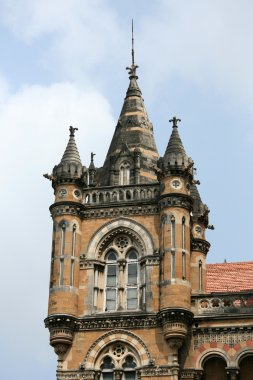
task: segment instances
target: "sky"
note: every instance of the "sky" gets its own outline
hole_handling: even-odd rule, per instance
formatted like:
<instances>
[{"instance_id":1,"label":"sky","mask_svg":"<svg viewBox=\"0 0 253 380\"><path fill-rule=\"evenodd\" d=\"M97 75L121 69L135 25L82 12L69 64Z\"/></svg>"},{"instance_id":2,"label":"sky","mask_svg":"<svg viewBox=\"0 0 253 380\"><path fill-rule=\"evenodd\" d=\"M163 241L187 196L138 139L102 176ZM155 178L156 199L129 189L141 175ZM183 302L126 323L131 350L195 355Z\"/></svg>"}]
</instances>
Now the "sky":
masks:
<instances>
[{"instance_id":1,"label":"sky","mask_svg":"<svg viewBox=\"0 0 253 380\"><path fill-rule=\"evenodd\" d=\"M252 232L251 223L253 178L252 174L253 152L253 52L252 45L253 25L252 21L253 5L252 0L127 0L0 0L0 126L1 190L2 272L0 278L2 292L0 361L2 378L17 378L21 380L55 379L56 357L48 343L48 333L43 324L47 311L52 225L48 208L53 201L53 190L42 175L51 172L54 165L59 163L68 140L68 125L77 126L76 140L83 164L88 165L91 150L96 153L96 167L102 165L119 115L128 84L128 75L124 68L131 63L131 19L134 18L135 40L135 57L138 65L139 85L142 91L149 117L154 126L156 141L160 155L164 153L171 131L169 119L175 115L181 119L179 131L187 152L194 160L200 182L199 191L203 201L210 208L210 222L216 228L206 234L212 246L207 259L209 263L252 260Z\"/></svg>"}]
</instances>

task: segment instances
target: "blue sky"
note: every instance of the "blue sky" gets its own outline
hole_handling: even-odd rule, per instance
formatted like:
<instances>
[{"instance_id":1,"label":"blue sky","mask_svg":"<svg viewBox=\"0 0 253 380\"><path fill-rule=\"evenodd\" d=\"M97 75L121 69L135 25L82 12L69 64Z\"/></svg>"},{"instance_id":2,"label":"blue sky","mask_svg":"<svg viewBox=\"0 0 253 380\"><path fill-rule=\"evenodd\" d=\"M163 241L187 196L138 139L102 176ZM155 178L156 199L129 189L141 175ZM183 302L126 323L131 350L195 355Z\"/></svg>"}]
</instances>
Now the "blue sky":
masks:
<instances>
[{"instance_id":1,"label":"blue sky","mask_svg":"<svg viewBox=\"0 0 253 380\"><path fill-rule=\"evenodd\" d=\"M197 168L197 177L201 182L199 189L203 200L210 208L210 222L216 230L208 232L208 239L212 245L207 262L252 260L251 236L253 139L253 81L252 24L253 4L251 0L190 0L122 1L88 0L0 0L0 117L1 139L0 143L2 204L1 230L2 234L2 305L1 322L4 327L1 336L2 377L26 380L55 379L56 357L48 344L48 334L42 322L47 312L47 306L51 237L51 223L48 208L53 201L53 190L41 174L50 171L60 160L68 139L68 125L79 127L76 139L84 165L88 165L91 150L96 152L96 166L102 165L122 105L129 78L124 68L131 63L131 18L135 19L135 41L136 61L139 66L139 83L150 119L153 123L159 152L163 156L171 131L170 118L175 115L181 118L180 133L187 152L193 159Z\"/></svg>"}]
</instances>

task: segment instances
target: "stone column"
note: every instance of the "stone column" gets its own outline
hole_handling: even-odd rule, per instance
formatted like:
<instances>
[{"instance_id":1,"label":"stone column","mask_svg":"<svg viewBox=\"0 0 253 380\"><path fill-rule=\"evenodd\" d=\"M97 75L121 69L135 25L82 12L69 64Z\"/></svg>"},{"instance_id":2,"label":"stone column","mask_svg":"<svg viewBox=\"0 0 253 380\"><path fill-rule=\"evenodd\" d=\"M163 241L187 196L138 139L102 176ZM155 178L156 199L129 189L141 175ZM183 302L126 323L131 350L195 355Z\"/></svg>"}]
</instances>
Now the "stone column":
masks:
<instances>
[{"instance_id":1,"label":"stone column","mask_svg":"<svg viewBox=\"0 0 253 380\"><path fill-rule=\"evenodd\" d=\"M240 369L236 367L234 368L227 368L227 372L228 378L230 380L238 380L239 370Z\"/></svg>"}]
</instances>

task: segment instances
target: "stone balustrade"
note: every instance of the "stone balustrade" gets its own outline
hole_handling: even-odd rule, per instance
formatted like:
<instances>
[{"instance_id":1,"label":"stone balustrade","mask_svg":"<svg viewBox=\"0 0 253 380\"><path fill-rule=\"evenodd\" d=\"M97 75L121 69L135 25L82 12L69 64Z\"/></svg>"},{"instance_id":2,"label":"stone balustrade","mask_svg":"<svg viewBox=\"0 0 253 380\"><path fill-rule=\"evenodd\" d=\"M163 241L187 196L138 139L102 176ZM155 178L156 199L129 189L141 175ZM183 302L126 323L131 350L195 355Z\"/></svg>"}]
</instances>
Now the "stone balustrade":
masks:
<instances>
[{"instance_id":1,"label":"stone balustrade","mask_svg":"<svg viewBox=\"0 0 253 380\"><path fill-rule=\"evenodd\" d=\"M196 315L221 314L253 314L253 291L245 291L247 292L229 293L221 293L201 295L196 295L192 296L192 311Z\"/></svg>"},{"instance_id":2,"label":"stone balustrade","mask_svg":"<svg viewBox=\"0 0 253 380\"><path fill-rule=\"evenodd\" d=\"M135 201L140 202L154 201L157 199L159 191L159 185L142 185L140 186L136 185L134 186L128 186L108 187L96 189L97 188L92 188L84 192L84 204L91 206L94 206L119 203L126 202L131 202Z\"/></svg>"}]
</instances>

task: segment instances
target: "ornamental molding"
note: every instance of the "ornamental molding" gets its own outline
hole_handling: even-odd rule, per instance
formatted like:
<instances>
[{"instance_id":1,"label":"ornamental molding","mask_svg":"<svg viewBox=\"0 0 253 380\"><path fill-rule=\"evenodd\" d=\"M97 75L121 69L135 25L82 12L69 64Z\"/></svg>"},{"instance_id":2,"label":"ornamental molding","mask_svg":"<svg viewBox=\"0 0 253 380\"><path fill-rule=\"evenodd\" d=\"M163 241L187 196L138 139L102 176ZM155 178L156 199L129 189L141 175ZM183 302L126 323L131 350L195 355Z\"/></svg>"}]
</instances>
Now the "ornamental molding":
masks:
<instances>
[{"instance_id":1,"label":"ornamental molding","mask_svg":"<svg viewBox=\"0 0 253 380\"><path fill-rule=\"evenodd\" d=\"M102 225L99 230L96 231L90 240L87 251L87 258L94 257L94 253L101 255L102 249L105 245L108 240L114 237L118 234L122 234L122 231L124 231L129 235L131 234L139 243L143 251L148 255L154 253L154 248L152 238L148 230L144 226L137 222L133 220L126 218L121 218L113 219L113 220Z\"/></svg>"},{"instance_id":2,"label":"ornamental molding","mask_svg":"<svg viewBox=\"0 0 253 380\"><path fill-rule=\"evenodd\" d=\"M174 367L160 366L161 367L156 366L154 367L149 367L141 369L140 370L140 375L143 376L148 376L152 377L161 376L171 376L175 374L175 371L178 372L178 367L172 366Z\"/></svg>"},{"instance_id":3,"label":"ornamental molding","mask_svg":"<svg viewBox=\"0 0 253 380\"><path fill-rule=\"evenodd\" d=\"M50 316L45 319L45 326L50 330L54 328L64 328L65 326L72 329L74 331L101 330L109 329L126 328L136 329L141 328L148 328L155 327L159 326L156 315L155 314L129 315L131 314L123 315L114 315L108 312L108 315L90 317L78 318L70 316L62 315L58 315Z\"/></svg>"},{"instance_id":4,"label":"ornamental molding","mask_svg":"<svg viewBox=\"0 0 253 380\"><path fill-rule=\"evenodd\" d=\"M189 211L193 210L192 209L193 202L192 197L185 194L174 193L172 194L167 194L161 197L159 201L160 207L161 209L173 207L179 207L187 209Z\"/></svg>"},{"instance_id":5,"label":"ornamental molding","mask_svg":"<svg viewBox=\"0 0 253 380\"><path fill-rule=\"evenodd\" d=\"M117 334L127 343L131 345L131 340L137 341L145 351L145 353L150 363L153 363L153 360L147 346L141 338L131 332L127 330L121 329L115 329L115 330L107 332L94 341L93 343L88 350L86 355L81 365L81 368L85 368L85 367L91 356L92 351L93 351L100 342L105 340L107 337L111 337L113 333L113 335L117 335ZM115 341L109 341L108 344L116 343L115 342ZM129 339L123 339L125 338L123 337L127 338ZM101 347L98 348L101 350Z\"/></svg>"},{"instance_id":6,"label":"ornamental molding","mask_svg":"<svg viewBox=\"0 0 253 380\"><path fill-rule=\"evenodd\" d=\"M111 206L101 208L101 207L89 209L86 209L81 212L81 217L84 219L102 218L111 217L129 216L138 215L148 215L159 214L159 208L157 204L140 205L139 203L139 205L135 205L122 207L117 207L110 205Z\"/></svg>"},{"instance_id":7,"label":"ornamental molding","mask_svg":"<svg viewBox=\"0 0 253 380\"><path fill-rule=\"evenodd\" d=\"M162 326L166 325L169 323L176 323L180 324L183 323L187 325L189 325L192 323L194 315L191 311L184 309L166 309L158 313L157 317L159 322Z\"/></svg>"},{"instance_id":8,"label":"ornamental molding","mask_svg":"<svg viewBox=\"0 0 253 380\"><path fill-rule=\"evenodd\" d=\"M56 216L63 215L70 215L79 216L79 218L84 207L83 205L77 202L65 201L63 202L57 202L51 205L49 209L52 217L55 218Z\"/></svg>"},{"instance_id":9,"label":"ornamental molding","mask_svg":"<svg viewBox=\"0 0 253 380\"><path fill-rule=\"evenodd\" d=\"M192 238L191 241L191 250L194 251L198 251L204 253L206 255L208 252L210 247L210 243L208 241L201 239L196 238Z\"/></svg>"},{"instance_id":10,"label":"ornamental molding","mask_svg":"<svg viewBox=\"0 0 253 380\"><path fill-rule=\"evenodd\" d=\"M99 259L102 254L104 248L108 243L109 241L113 239L118 235L126 235L133 239L137 241L138 244L141 249L142 253L145 251L145 245L143 241L138 234L135 233L132 229L119 227L119 228L114 229L113 231L105 236L100 243L98 247L98 258L99 256Z\"/></svg>"},{"instance_id":11,"label":"ornamental molding","mask_svg":"<svg viewBox=\"0 0 253 380\"><path fill-rule=\"evenodd\" d=\"M193 328L193 337L194 349L196 349L205 343L219 343L226 344L231 347L242 342L253 341L253 326L249 326L229 327L221 326L223 327L203 328Z\"/></svg>"},{"instance_id":12,"label":"ornamental molding","mask_svg":"<svg viewBox=\"0 0 253 380\"><path fill-rule=\"evenodd\" d=\"M141 312L140 315L134 314L133 315L128 313L123 315L122 311L119 315L111 313L101 315L89 316L81 318L65 315L54 315L48 316L45 320L45 327L49 328L50 332L56 329L60 330L67 329L70 331L75 332L90 331L88 330L127 329L152 328L161 327L169 323L190 325L192 321L193 315L191 312L183 309L172 309L170 310L163 311L157 314L145 313ZM109 334L111 334L110 330Z\"/></svg>"}]
</instances>

